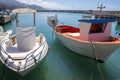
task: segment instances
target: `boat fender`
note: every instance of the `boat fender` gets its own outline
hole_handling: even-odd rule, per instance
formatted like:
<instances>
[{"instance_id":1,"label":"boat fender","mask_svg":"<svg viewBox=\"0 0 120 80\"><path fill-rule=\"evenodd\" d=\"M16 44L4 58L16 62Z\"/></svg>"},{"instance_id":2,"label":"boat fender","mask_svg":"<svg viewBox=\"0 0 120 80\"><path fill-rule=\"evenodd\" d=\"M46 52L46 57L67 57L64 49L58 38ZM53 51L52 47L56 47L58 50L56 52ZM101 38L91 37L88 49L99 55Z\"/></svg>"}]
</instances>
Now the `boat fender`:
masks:
<instances>
[{"instance_id":1,"label":"boat fender","mask_svg":"<svg viewBox=\"0 0 120 80\"><path fill-rule=\"evenodd\" d=\"M40 43L42 43L43 38L43 34L42 33L39 35Z\"/></svg>"},{"instance_id":2,"label":"boat fender","mask_svg":"<svg viewBox=\"0 0 120 80\"><path fill-rule=\"evenodd\" d=\"M17 69L19 72L20 69L20 65L21 67L22 62L18 62L18 66Z\"/></svg>"},{"instance_id":3,"label":"boat fender","mask_svg":"<svg viewBox=\"0 0 120 80\"><path fill-rule=\"evenodd\" d=\"M14 46L15 43L16 45L16 36L14 36L16 35L12 36L11 41L12 39L12 45Z\"/></svg>"},{"instance_id":4,"label":"boat fender","mask_svg":"<svg viewBox=\"0 0 120 80\"><path fill-rule=\"evenodd\" d=\"M4 31L1 25L0 27L0 32L3 32Z\"/></svg>"}]
</instances>

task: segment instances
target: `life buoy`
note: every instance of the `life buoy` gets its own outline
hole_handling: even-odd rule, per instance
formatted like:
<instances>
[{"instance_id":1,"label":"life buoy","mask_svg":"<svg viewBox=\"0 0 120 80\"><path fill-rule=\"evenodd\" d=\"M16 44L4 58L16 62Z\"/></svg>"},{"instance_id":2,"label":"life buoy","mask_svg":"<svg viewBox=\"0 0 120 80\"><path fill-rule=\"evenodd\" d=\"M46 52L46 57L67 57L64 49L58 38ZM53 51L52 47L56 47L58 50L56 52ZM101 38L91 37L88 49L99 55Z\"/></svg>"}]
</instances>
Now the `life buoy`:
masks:
<instances>
[{"instance_id":1,"label":"life buoy","mask_svg":"<svg viewBox=\"0 0 120 80\"><path fill-rule=\"evenodd\" d=\"M47 21L49 26L51 27L55 27L58 23L57 17L51 16L49 18L48 16L48 21Z\"/></svg>"}]
</instances>

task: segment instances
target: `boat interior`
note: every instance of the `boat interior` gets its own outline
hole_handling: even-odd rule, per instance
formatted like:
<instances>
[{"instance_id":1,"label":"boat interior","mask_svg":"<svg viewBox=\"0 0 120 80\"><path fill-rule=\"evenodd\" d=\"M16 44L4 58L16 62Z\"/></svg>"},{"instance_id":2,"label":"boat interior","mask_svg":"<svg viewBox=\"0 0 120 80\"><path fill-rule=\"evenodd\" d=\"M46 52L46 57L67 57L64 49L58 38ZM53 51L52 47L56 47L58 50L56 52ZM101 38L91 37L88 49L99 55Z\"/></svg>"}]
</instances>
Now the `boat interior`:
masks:
<instances>
[{"instance_id":1,"label":"boat interior","mask_svg":"<svg viewBox=\"0 0 120 80\"><path fill-rule=\"evenodd\" d=\"M55 28L55 31L61 33L62 33L62 35L74 38L74 39L78 39L79 41L80 37L80 30L81 29L70 26L62 25L60 26Z\"/></svg>"},{"instance_id":2,"label":"boat interior","mask_svg":"<svg viewBox=\"0 0 120 80\"><path fill-rule=\"evenodd\" d=\"M42 50L43 52L44 48L44 44L45 40L44 42L43 37L42 35L38 35L40 36L35 38L36 42L34 48L32 50L25 52L19 51L17 47L16 36L15 35L11 37L11 40L7 39L8 40L4 39L1 45L3 45L3 47L1 47L2 52L5 52L5 54L2 53L1 55L3 60L11 67L12 67L17 70L24 70L25 66L26 67L32 66L30 65L36 62L33 60L37 60L35 61L37 62L39 58L40 59L40 57L43 53L40 52L39 57L38 59L38 57L37 51L39 51L38 49ZM9 65L9 64L13 63L15 64L13 65ZM33 59L31 57L32 55ZM22 66L21 68L19 67Z\"/></svg>"},{"instance_id":3,"label":"boat interior","mask_svg":"<svg viewBox=\"0 0 120 80\"><path fill-rule=\"evenodd\" d=\"M80 30L82 29L70 26L64 25L59 25L61 26L57 26L55 29L55 31L67 37L69 37L76 40L82 40L80 36L81 32ZM88 34L92 34L90 33L94 34L98 34L102 32L104 32L106 27L105 25L107 24L96 25L98 24L92 24ZM112 37L114 36L109 36L107 40L99 41L100 42L115 42L120 41L120 38ZM105 27L100 27L102 26L105 26ZM97 35L92 35L95 36ZM103 36L104 36L104 35L103 34Z\"/></svg>"}]
</instances>

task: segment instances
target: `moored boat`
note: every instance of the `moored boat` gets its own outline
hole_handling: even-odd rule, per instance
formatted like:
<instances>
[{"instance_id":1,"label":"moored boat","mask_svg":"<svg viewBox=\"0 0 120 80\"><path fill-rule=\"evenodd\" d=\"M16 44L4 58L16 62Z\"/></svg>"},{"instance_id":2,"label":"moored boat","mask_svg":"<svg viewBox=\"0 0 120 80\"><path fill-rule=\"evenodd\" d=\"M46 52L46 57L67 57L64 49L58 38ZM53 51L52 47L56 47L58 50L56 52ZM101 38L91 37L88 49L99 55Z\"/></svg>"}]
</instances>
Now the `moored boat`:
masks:
<instances>
[{"instance_id":1,"label":"moored boat","mask_svg":"<svg viewBox=\"0 0 120 80\"><path fill-rule=\"evenodd\" d=\"M23 76L27 74L31 70L36 67L39 62L40 64L40 62L46 55L48 51L48 45L45 37L41 32L40 35L36 37L35 30L36 29L35 26L36 25L35 22L35 18L36 10L31 9L27 8L20 8L18 9L13 10L14 14L15 12L17 16L16 24L17 28L16 26L16 35L11 37L12 38L6 38L2 39L0 46L1 49L0 58L3 64L4 64L9 68L14 71ZM18 14L22 14L23 13L33 13L33 17L34 21L33 19L34 26L20 27L19 25L19 21L17 21L18 19Z\"/></svg>"},{"instance_id":2,"label":"moored boat","mask_svg":"<svg viewBox=\"0 0 120 80\"><path fill-rule=\"evenodd\" d=\"M11 10L8 10L4 11L0 11L0 24L4 24L10 22L14 17L15 19L15 14L10 11Z\"/></svg>"},{"instance_id":3,"label":"moored boat","mask_svg":"<svg viewBox=\"0 0 120 80\"><path fill-rule=\"evenodd\" d=\"M114 20L116 19L81 19L83 20L79 20L80 24L80 28L72 27L74 26L64 25L58 25L53 28L57 38L59 39L61 43L67 47L69 49L74 52L78 54L92 58L102 62L106 61L109 57L116 49L120 47L120 38L119 38L112 36L111 37L112 22L116 21Z\"/></svg>"}]
</instances>

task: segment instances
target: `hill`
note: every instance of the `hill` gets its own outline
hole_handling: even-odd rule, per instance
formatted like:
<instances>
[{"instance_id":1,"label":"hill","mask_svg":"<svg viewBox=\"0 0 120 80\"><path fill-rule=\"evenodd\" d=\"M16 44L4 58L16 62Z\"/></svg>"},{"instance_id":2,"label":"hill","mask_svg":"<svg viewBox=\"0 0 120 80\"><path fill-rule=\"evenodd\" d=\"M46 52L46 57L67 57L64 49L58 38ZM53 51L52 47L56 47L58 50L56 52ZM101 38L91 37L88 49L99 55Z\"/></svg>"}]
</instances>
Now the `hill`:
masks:
<instances>
[{"instance_id":1,"label":"hill","mask_svg":"<svg viewBox=\"0 0 120 80\"><path fill-rule=\"evenodd\" d=\"M24 4L19 2L15 0L0 0L0 9L10 9L10 10L18 8L22 8L27 7L38 10L42 10L43 8L39 6L33 5Z\"/></svg>"}]
</instances>

